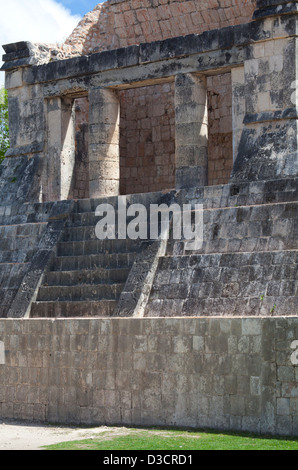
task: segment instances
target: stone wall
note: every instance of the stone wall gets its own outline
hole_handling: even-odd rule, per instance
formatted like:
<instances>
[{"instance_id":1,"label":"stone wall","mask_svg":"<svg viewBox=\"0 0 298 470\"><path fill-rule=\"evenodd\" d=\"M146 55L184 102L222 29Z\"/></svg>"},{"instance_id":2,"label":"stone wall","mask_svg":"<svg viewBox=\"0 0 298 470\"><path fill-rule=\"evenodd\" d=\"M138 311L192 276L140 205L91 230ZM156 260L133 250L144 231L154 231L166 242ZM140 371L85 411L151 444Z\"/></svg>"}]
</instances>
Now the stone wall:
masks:
<instances>
[{"instance_id":1,"label":"stone wall","mask_svg":"<svg viewBox=\"0 0 298 470\"><path fill-rule=\"evenodd\" d=\"M195 251L187 250L187 244L182 240L173 240L171 234L164 255L160 257L145 316L202 316L206 315L219 316L243 316L297 315L298 310L297 253L297 204L292 198L296 191L296 181L288 185L272 181L264 183L216 186L185 191L177 195L177 202L182 203L202 204L203 239L202 246Z\"/></svg>"},{"instance_id":2,"label":"stone wall","mask_svg":"<svg viewBox=\"0 0 298 470\"><path fill-rule=\"evenodd\" d=\"M160 149L153 148L159 161L152 162L152 142L144 142L138 134L123 125L121 167L119 149L119 107L122 107L122 125L128 112L134 115L128 125L136 126L135 116L145 112L144 118L139 118L138 125L157 135L159 129L166 143L172 148L174 130L171 125L169 141L169 122L154 122L153 106L144 95L145 105L135 100L137 111L119 105L119 95L135 97L140 92L137 88L166 87L174 83L175 91L175 185L176 189L227 183L232 165L232 151L234 160L231 181L260 181L291 177L297 174L296 104L293 100L295 79L296 24L294 6L281 5L281 9L272 1L267 7L256 11L252 22L209 31L131 46L38 65L30 43L19 43L6 48L2 70L6 70L6 84L9 96L11 127L11 148L6 157L33 156L43 166L34 183L39 184L38 197L47 200L67 199L70 194L75 159L72 101L79 96L89 95L89 197L117 195L122 184L121 192L152 191L170 189L173 175L173 151L160 155ZM78 181L75 197L86 197L84 181ZM137 145L146 156L133 164ZM164 94L161 99L165 105L172 96L172 91ZM209 127L207 112L207 95L209 95ZM125 152L131 161L124 165ZM116 7L129 3L120 1ZM156 103L156 112L162 106ZM182 3L190 6L192 1ZM209 163L207 152L209 146Z\"/></svg>"},{"instance_id":3,"label":"stone wall","mask_svg":"<svg viewBox=\"0 0 298 470\"><path fill-rule=\"evenodd\" d=\"M225 319L221 318L169 319L101 319L35 320L0 320L0 343L5 352L0 359L0 419L14 418L56 423L184 426L290 435L298 436L297 354L298 320L293 318L272 318Z\"/></svg>"},{"instance_id":4,"label":"stone wall","mask_svg":"<svg viewBox=\"0 0 298 470\"><path fill-rule=\"evenodd\" d=\"M246 180L253 173L255 179L269 179L277 176L289 174L297 171L296 141L297 127L296 94L294 90L296 82L296 72L291 69L297 46L296 41L292 39L286 40L281 38L274 41L264 41L258 44L250 44L244 65L245 87L245 109L246 113L243 121L245 126L241 136L238 153L234 166L231 181ZM274 24L278 29L282 28L283 21ZM268 142L264 136L272 136ZM292 116L288 121L283 117ZM269 149L271 157L268 159Z\"/></svg>"},{"instance_id":5,"label":"stone wall","mask_svg":"<svg viewBox=\"0 0 298 470\"><path fill-rule=\"evenodd\" d=\"M120 127L120 194L151 192L175 188L175 123L174 86L173 82L147 87L143 87L120 91L120 110L121 114Z\"/></svg>"},{"instance_id":6,"label":"stone wall","mask_svg":"<svg viewBox=\"0 0 298 470\"><path fill-rule=\"evenodd\" d=\"M102 4L97 5L94 10L86 15L66 41L64 47L68 53L77 54L86 54L160 40L178 36L183 36L194 33L200 34L206 31L244 23L251 21L256 4L256 0L211 0L206 1L196 0L185 1L177 0L164 1L160 0L148 1L130 0L120 1L110 0Z\"/></svg>"},{"instance_id":7,"label":"stone wall","mask_svg":"<svg viewBox=\"0 0 298 470\"><path fill-rule=\"evenodd\" d=\"M160 259L159 264L147 307L145 316L169 317L173 316L235 316L244 316L248 315L261 316L269 316L273 314L277 316L288 315L296 315L298 310L297 288L298 284L296 280L298 269L296 252L287 251L277 252L241 253L236 253L166 257Z\"/></svg>"},{"instance_id":8,"label":"stone wall","mask_svg":"<svg viewBox=\"0 0 298 470\"><path fill-rule=\"evenodd\" d=\"M175 90L174 83L168 83L124 90L119 93L121 119L120 124L120 194L128 194L168 190L175 187L175 173L176 169L175 152ZM208 76L207 82L208 110L208 186L228 183L233 166L232 123L232 90L231 73Z\"/></svg>"},{"instance_id":9,"label":"stone wall","mask_svg":"<svg viewBox=\"0 0 298 470\"><path fill-rule=\"evenodd\" d=\"M233 166L233 147L232 142L233 138L232 127L232 88L231 73L209 76L207 82L208 104L208 185L214 185L225 184L229 182L230 177Z\"/></svg>"}]
</instances>

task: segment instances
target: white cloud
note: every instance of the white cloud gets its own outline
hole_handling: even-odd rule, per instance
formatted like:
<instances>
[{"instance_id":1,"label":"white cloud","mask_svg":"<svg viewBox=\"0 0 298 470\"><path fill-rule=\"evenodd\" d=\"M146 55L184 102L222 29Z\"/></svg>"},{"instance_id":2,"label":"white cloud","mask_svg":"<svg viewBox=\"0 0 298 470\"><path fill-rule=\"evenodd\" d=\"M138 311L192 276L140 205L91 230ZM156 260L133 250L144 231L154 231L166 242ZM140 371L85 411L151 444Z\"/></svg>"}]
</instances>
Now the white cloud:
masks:
<instances>
[{"instance_id":1,"label":"white cloud","mask_svg":"<svg viewBox=\"0 0 298 470\"><path fill-rule=\"evenodd\" d=\"M81 19L79 16L72 15L70 11L54 0L1 0L0 11L0 46L10 43L21 41L26 41L50 43L63 42L73 30ZM0 72L0 87L4 81L4 73ZM4 54L2 47L0 57ZM0 68L2 63L0 60Z\"/></svg>"}]
</instances>

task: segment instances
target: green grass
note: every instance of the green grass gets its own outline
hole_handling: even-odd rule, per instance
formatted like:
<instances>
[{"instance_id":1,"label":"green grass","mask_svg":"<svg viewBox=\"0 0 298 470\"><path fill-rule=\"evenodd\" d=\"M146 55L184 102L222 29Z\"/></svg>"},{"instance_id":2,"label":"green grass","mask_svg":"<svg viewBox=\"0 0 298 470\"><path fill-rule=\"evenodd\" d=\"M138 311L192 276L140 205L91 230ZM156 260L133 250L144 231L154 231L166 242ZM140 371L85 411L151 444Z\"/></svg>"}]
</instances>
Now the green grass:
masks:
<instances>
[{"instance_id":1,"label":"green grass","mask_svg":"<svg viewBox=\"0 0 298 470\"><path fill-rule=\"evenodd\" d=\"M46 450L109 450L113 451L118 450L172 450L176 451L195 450L298 450L298 439L270 437L264 437L247 434L204 432L198 432L159 430L147 430L125 429L125 435L117 435L117 428L114 428L114 432L101 433L100 435L94 435L94 438L78 441L66 442L45 447Z\"/></svg>"}]
</instances>

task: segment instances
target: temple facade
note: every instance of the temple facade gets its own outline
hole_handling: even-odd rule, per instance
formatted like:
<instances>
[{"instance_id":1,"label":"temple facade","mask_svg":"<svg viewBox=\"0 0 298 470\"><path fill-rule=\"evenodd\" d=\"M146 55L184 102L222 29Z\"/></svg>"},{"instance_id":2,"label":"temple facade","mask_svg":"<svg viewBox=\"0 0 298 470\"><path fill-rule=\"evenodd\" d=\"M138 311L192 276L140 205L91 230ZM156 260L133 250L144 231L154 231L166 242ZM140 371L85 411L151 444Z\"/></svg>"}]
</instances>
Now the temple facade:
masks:
<instances>
[{"instance_id":1,"label":"temple facade","mask_svg":"<svg viewBox=\"0 0 298 470\"><path fill-rule=\"evenodd\" d=\"M298 285L297 278L298 248L297 3L278 0L109 0L88 13L62 46L22 42L2 46L9 106L10 147L0 168L0 345L2 349L0 374L11 378L0 383L0 417L81 423L177 425L298 435L298 412L296 343L298 339ZM128 228L139 206L149 213L152 207L186 207L201 226L200 244L191 248L185 232L175 237L175 217L170 214L166 237L158 224L157 237L131 237L118 226L113 237L99 238L96 228L105 208L114 208L114 215ZM34 369L39 378L35 383L25 378L24 369Z\"/></svg>"}]
</instances>

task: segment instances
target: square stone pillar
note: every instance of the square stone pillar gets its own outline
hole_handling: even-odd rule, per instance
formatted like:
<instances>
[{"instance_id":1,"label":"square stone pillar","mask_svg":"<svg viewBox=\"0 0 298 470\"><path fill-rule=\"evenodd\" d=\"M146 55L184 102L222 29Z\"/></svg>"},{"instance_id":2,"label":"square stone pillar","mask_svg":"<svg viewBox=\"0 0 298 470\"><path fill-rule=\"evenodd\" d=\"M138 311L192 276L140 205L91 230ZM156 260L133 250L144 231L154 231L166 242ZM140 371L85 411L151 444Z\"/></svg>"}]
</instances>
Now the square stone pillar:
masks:
<instances>
[{"instance_id":1,"label":"square stone pillar","mask_svg":"<svg viewBox=\"0 0 298 470\"><path fill-rule=\"evenodd\" d=\"M75 116L73 99L67 98L56 97L48 100L46 104L47 134L47 142L46 159L44 167L42 187L43 185L43 197L45 201L67 200L71 195L74 168L75 164Z\"/></svg>"},{"instance_id":2,"label":"square stone pillar","mask_svg":"<svg viewBox=\"0 0 298 470\"><path fill-rule=\"evenodd\" d=\"M297 34L296 5L275 0L257 1L258 9L255 13L256 25L254 30L259 31L259 39L247 45L245 49L243 94L244 104L243 128L237 149L237 154L231 178L232 182L275 179L294 177L298 175L298 99ZM242 88L238 86L238 91Z\"/></svg>"},{"instance_id":3,"label":"square stone pillar","mask_svg":"<svg viewBox=\"0 0 298 470\"><path fill-rule=\"evenodd\" d=\"M207 97L207 85L206 77L202 75L190 74L177 74L175 81L175 127L176 149L176 188L183 188L208 185L208 120Z\"/></svg>"},{"instance_id":4,"label":"square stone pillar","mask_svg":"<svg viewBox=\"0 0 298 470\"><path fill-rule=\"evenodd\" d=\"M232 90L232 121L233 143L233 162L237 159L238 152L241 136L243 131L245 114L245 83L244 66L240 67L236 67L231 70Z\"/></svg>"},{"instance_id":5,"label":"square stone pillar","mask_svg":"<svg viewBox=\"0 0 298 470\"><path fill-rule=\"evenodd\" d=\"M119 195L120 166L119 132L120 116L120 107L117 93L113 90L101 88L98 88L89 90L89 173L90 177L89 190L90 198Z\"/></svg>"}]
</instances>

